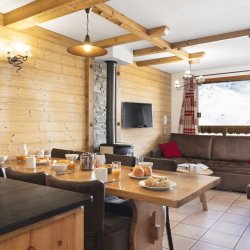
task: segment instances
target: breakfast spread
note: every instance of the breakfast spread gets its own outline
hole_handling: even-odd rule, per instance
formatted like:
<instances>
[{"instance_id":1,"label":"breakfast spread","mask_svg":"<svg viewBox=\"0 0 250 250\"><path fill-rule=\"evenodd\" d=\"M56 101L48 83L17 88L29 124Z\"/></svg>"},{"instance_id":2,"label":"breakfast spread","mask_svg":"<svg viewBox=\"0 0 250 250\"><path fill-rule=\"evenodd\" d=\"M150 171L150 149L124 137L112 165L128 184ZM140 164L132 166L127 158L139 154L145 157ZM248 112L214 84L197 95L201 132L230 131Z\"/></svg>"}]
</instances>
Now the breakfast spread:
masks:
<instances>
[{"instance_id":1,"label":"breakfast spread","mask_svg":"<svg viewBox=\"0 0 250 250\"><path fill-rule=\"evenodd\" d=\"M145 185L149 186L150 187L170 187L171 183L171 181L167 179L169 178L166 176L151 176L146 180L145 181Z\"/></svg>"}]
</instances>

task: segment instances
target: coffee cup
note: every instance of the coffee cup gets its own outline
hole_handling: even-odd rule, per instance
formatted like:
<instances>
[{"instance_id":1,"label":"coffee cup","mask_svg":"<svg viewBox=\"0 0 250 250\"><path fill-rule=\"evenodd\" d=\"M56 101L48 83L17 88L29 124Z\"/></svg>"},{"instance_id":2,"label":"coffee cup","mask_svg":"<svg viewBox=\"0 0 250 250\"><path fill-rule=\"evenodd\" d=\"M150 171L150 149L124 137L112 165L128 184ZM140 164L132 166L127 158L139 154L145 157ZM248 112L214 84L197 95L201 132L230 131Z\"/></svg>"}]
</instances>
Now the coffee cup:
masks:
<instances>
[{"instance_id":1,"label":"coffee cup","mask_svg":"<svg viewBox=\"0 0 250 250\"><path fill-rule=\"evenodd\" d=\"M96 168L95 171L96 180L101 180L99 181L107 182L107 168Z\"/></svg>"},{"instance_id":2,"label":"coffee cup","mask_svg":"<svg viewBox=\"0 0 250 250\"><path fill-rule=\"evenodd\" d=\"M36 168L36 160L35 155L31 155L29 156L28 156L26 160L27 166L27 168L34 169Z\"/></svg>"}]
</instances>

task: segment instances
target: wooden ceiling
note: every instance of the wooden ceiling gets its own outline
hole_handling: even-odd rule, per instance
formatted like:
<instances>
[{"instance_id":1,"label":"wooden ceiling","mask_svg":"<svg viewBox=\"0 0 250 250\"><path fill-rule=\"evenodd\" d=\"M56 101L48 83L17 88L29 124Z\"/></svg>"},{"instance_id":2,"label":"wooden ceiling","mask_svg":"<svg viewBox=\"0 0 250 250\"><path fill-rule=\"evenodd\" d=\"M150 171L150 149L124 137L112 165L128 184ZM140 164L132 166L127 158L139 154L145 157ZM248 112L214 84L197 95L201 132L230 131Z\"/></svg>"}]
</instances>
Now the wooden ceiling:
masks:
<instances>
[{"instance_id":1,"label":"wooden ceiling","mask_svg":"<svg viewBox=\"0 0 250 250\"><path fill-rule=\"evenodd\" d=\"M243 30L227 33L199 38L175 43L171 43L162 38L169 28L164 24L162 26L148 29L106 4L107 0L63 0L51 1L37 0L5 14L0 14L0 25L9 27L20 30L31 28L41 23L87 8L92 8L92 12L106 19L124 29L130 32L129 34L110 38L95 42L94 45L100 46L106 48L118 45L144 40L150 42L153 46L148 48L138 49L133 51L133 56L140 56L165 52L171 53L173 56L136 62L137 66L149 66L153 65L177 62L182 60L187 61L198 62L200 58L204 57L205 53L204 52L200 52L189 54L182 48L189 46L205 43L223 40L249 35L250 35L250 29Z\"/></svg>"}]
</instances>

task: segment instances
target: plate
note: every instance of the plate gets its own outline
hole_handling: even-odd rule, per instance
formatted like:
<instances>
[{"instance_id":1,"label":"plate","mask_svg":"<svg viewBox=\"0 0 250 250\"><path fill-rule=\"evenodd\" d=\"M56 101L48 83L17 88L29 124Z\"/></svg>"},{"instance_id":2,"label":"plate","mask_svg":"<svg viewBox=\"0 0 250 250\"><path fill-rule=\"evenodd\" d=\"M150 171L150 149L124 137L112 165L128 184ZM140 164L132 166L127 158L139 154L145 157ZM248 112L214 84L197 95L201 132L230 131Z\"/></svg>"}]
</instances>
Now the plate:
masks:
<instances>
[{"instance_id":1,"label":"plate","mask_svg":"<svg viewBox=\"0 0 250 250\"><path fill-rule=\"evenodd\" d=\"M140 180L144 180L148 178L149 176L138 177L133 174L134 173L129 173L128 176L134 179Z\"/></svg>"},{"instance_id":2,"label":"plate","mask_svg":"<svg viewBox=\"0 0 250 250\"><path fill-rule=\"evenodd\" d=\"M150 190L161 191L170 189L176 186L176 183L174 181L170 181L170 186L168 187L154 187L145 185L145 180L143 180L139 182L139 185L142 186L142 187Z\"/></svg>"},{"instance_id":3,"label":"plate","mask_svg":"<svg viewBox=\"0 0 250 250\"><path fill-rule=\"evenodd\" d=\"M73 170L65 170L67 171L57 172L55 170L56 174L57 175L70 174L74 172Z\"/></svg>"},{"instance_id":4,"label":"plate","mask_svg":"<svg viewBox=\"0 0 250 250\"><path fill-rule=\"evenodd\" d=\"M46 160L41 160L35 163L38 165L44 165L48 164L48 161Z\"/></svg>"}]
</instances>

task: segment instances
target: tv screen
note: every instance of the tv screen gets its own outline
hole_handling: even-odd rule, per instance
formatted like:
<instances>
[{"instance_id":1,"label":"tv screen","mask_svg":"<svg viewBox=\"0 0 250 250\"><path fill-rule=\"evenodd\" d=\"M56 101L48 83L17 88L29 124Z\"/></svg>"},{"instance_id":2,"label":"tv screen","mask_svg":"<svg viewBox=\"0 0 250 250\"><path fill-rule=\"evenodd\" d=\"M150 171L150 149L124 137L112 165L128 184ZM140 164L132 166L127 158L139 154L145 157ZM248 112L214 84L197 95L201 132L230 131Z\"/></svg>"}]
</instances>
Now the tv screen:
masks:
<instances>
[{"instance_id":1,"label":"tv screen","mask_svg":"<svg viewBox=\"0 0 250 250\"><path fill-rule=\"evenodd\" d=\"M124 102L123 105L123 128L140 128L153 127L152 112L152 104L146 103L138 103Z\"/></svg>"}]
</instances>

